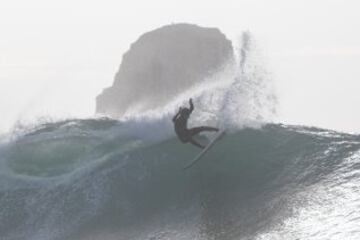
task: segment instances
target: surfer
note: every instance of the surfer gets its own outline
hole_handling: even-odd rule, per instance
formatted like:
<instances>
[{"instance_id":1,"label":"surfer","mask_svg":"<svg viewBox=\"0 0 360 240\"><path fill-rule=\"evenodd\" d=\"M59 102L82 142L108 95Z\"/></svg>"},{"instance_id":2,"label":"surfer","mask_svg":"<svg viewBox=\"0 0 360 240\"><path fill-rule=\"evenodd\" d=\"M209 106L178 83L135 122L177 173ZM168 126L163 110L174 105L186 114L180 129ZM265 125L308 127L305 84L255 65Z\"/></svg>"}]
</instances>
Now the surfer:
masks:
<instances>
[{"instance_id":1,"label":"surfer","mask_svg":"<svg viewBox=\"0 0 360 240\"><path fill-rule=\"evenodd\" d=\"M187 126L187 122L190 116L190 115L194 109L193 103L191 98L190 97L189 104L190 104L190 108L182 107L179 108L179 110L172 120L174 124L175 131L177 135L181 142L185 143L189 142L198 147L202 149L206 147L202 145L194 140L193 137L201 132L206 131L219 131L219 129L217 128L205 126L196 127L188 129Z\"/></svg>"}]
</instances>

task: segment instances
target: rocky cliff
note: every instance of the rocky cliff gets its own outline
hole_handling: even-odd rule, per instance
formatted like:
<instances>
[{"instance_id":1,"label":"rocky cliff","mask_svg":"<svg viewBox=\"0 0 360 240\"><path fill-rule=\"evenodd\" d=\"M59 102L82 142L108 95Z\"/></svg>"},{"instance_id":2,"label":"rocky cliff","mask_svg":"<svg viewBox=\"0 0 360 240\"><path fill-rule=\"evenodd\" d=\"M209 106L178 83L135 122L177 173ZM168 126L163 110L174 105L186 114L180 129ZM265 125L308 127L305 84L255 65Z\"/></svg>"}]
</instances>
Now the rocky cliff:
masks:
<instances>
[{"instance_id":1,"label":"rocky cliff","mask_svg":"<svg viewBox=\"0 0 360 240\"><path fill-rule=\"evenodd\" d=\"M140 111L163 106L177 95L205 78L220 69L226 62L229 58L233 58L233 50L231 42L217 28L206 28L188 24L174 24L165 26L142 35L130 48L123 56L122 62L116 75L112 86L103 90L101 94L97 96L96 103L96 112L104 114L113 117L118 117L124 114L127 110L135 108Z\"/></svg>"}]
</instances>

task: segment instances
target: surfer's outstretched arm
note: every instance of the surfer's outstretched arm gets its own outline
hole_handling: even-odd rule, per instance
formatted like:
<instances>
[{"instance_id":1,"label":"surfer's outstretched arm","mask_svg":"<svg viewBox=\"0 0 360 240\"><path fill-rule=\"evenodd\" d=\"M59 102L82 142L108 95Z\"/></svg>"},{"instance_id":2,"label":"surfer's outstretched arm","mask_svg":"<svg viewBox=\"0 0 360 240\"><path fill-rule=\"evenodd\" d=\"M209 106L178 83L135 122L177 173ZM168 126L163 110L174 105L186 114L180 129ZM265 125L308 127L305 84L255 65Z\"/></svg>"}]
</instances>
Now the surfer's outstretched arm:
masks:
<instances>
[{"instance_id":1,"label":"surfer's outstretched arm","mask_svg":"<svg viewBox=\"0 0 360 240\"><path fill-rule=\"evenodd\" d=\"M190 113L194 110L194 106L191 98L189 99L190 109Z\"/></svg>"},{"instance_id":2,"label":"surfer's outstretched arm","mask_svg":"<svg viewBox=\"0 0 360 240\"><path fill-rule=\"evenodd\" d=\"M202 149L206 148L205 147L205 146L202 145L197 142L193 139L190 139L189 142L194 145Z\"/></svg>"}]
</instances>

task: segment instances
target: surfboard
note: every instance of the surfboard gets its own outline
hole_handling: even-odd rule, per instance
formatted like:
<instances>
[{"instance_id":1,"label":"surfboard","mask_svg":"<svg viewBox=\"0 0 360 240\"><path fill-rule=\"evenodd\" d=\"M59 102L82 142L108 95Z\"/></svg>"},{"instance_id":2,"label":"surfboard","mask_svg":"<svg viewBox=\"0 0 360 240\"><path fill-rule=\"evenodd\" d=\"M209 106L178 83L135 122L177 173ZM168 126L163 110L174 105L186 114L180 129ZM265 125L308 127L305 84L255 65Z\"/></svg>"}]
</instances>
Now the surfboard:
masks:
<instances>
[{"instance_id":1,"label":"surfboard","mask_svg":"<svg viewBox=\"0 0 360 240\"><path fill-rule=\"evenodd\" d=\"M219 132L201 152L187 165L182 169L185 170L191 167L201 159L212 147L215 143L216 142L222 138L225 134L225 130L220 130Z\"/></svg>"}]
</instances>

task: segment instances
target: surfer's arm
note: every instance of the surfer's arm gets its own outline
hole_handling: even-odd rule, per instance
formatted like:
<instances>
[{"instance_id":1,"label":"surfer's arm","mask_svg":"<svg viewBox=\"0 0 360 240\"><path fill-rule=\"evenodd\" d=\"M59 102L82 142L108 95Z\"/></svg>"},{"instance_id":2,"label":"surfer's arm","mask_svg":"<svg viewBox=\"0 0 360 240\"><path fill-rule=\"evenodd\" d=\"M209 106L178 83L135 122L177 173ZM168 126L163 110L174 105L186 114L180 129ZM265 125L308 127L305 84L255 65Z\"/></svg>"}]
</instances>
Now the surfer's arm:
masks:
<instances>
[{"instance_id":1,"label":"surfer's arm","mask_svg":"<svg viewBox=\"0 0 360 240\"><path fill-rule=\"evenodd\" d=\"M194 107L191 97L189 101L190 107L190 114L194 109Z\"/></svg>"}]
</instances>

